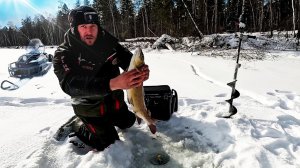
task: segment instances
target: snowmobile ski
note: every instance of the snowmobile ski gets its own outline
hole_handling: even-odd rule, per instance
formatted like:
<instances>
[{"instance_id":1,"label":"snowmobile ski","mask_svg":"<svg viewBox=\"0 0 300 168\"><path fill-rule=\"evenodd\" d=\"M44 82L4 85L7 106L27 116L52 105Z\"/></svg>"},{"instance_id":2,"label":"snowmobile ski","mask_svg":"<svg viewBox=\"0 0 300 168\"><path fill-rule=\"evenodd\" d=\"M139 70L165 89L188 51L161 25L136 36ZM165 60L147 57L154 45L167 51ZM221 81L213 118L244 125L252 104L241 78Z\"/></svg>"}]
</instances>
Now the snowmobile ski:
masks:
<instances>
[{"instance_id":1,"label":"snowmobile ski","mask_svg":"<svg viewBox=\"0 0 300 168\"><path fill-rule=\"evenodd\" d=\"M19 88L19 86L15 84L10 81L6 80L5 80L1 82L1 88L4 90L15 90Z\"/></svg>"},{"instance_id":2,"label":"snowmobile ski","mask_svg":"<svg viewBox=\"0 0 300 168\"><path fill-rule=\"evenodd\" d=\"M1 83L1 89L11 91L18 89L30 80L32 78L23 78L21 79L13 79L16 81L7 80L3 80Z\"/></svg>"}]
</instances>

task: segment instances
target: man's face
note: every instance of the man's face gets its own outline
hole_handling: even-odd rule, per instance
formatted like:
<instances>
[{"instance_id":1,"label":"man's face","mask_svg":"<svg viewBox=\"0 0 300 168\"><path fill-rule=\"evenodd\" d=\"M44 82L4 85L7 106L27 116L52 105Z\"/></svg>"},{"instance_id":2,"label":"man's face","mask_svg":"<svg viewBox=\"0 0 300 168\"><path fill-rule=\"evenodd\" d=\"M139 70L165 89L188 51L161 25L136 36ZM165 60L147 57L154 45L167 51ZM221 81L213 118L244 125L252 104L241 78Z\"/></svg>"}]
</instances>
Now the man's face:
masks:
<instances>
[{"instance_id":1,"label":"man's face","mask_svg":"<svg viewBox=\"0 0 300 168\"><path fill-rule=\"evenodd\" d=\"M95 24L82 24L78 25L78 30L81 40L87 44L88 46L92 46L95 42L97 38L98 32L98 26Z\"/></svg>"}]
</instances>

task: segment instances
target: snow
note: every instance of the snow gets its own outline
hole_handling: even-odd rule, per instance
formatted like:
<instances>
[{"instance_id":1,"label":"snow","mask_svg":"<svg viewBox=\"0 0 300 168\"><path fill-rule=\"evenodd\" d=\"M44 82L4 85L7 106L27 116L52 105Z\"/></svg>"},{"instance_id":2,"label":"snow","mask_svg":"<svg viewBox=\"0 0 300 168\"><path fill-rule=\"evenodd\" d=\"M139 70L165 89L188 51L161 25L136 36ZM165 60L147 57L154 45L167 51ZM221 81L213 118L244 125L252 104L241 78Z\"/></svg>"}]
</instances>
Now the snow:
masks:
<instances>
[{"instance_id":1,"label":"snow","mask_svg":"<svg viewBox=\"0 0 300 168\"><path fill-rule=\"evenodd\" d=\"M0 163L1 167L41 167L45 168L96 167L121 168L162 167L182 167L186 168L207 167L235 167L291 168L300 167L300 70L300 53L293 51L270 51L264 60L253 60L241 59L241 67L238 73L237 89L242 93L240 97L233 101L239 112L230 119L219 118L220 114L228 112L229 105L224 101L230 97L231 89L225 84L232 81L236 61L232 58L236 54L236 50L226 50L231 57L222 57L214 55L217 51L205 50L198 52L187 52L146 49L144 53L146 62L150 68L150 78L143 85L154 85L167 84L178 91L179 99L179 109L168 122L157 122L158 131L157 135L152 135L145 123L137 124L125 131L118 131L122 139L101 152L97 152L90 149L79 149L69 143L70 139L60 142L55 141L53 136L60 126L68 120L73 114L69 96L62 92L52 68L46 75L28 80L20 89L13 91L0 90ZM0 80L8 79L7 65L15 60L26 51L22 49L0 49ZM158 152L170 155L170 161L164 166L152 166L149 161L150 156ZM55 48L46 48L46 53L54 54Z\"/></svg>"},{"instance_id":2,"label":"snow","mask_svg":"<svg viewBox=\"0 0 300 168\"><path fill-rule=\"evenodd\" d=\"M166 43L172 43L172 44L179 41L179 40L170 36L166 34L164 34L159 38L158 38L152 46L152 48L156 49L159 48L163 47L165 44Z\"/></svg>"},{"instance_id":3,"label":"snow","mask_svg":"<svg viewBox=\"0 0 300 168\"><path fill-rule=\"evenodd\" d=\"M241 22L239 22L239 28L245 28L246 27L245 23Z\"/></svg>"}]
</instances>

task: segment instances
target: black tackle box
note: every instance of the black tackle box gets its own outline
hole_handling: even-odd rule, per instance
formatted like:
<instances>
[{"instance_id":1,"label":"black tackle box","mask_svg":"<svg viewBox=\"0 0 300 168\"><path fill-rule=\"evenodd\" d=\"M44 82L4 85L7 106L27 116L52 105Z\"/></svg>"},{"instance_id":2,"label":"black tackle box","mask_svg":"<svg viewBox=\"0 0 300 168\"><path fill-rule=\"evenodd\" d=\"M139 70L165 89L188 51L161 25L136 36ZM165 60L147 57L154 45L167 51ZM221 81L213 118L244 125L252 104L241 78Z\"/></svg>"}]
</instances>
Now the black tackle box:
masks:
<instances>
[{"instance_id":1,"label":"black tackle box","mask_svg":"<svg viewBox=\"0 0 300 168\"><path fill-rule=\"evenodd\" d=\"M170 88L170 86L166 85L157 85L155 86L144 86L145 99L145 103L147 108L151 113L151 117L155 119L166 121L170 119L172 114L178 110L178 96L176 90Z\"/></svg>"}]
</instances>

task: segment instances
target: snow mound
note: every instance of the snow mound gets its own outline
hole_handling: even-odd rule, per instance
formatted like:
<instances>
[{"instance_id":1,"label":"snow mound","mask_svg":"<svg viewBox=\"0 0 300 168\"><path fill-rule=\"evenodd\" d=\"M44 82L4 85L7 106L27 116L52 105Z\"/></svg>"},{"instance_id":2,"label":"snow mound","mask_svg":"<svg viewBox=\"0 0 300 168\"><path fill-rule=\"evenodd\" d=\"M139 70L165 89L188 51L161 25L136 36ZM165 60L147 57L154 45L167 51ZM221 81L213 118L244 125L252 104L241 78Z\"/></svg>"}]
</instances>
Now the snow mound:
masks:
<instances>
[{"instance_id":1,"label":"snow mound","mask_svg":"<svg viewBox=\"0 0 300 168\"><path fill-rule=\"evenodd\" d=\"M152 46L153 49L167 48L166 45L166 43L170 44L174 44L179 42L179 40L166 34L163 34L160 38L156 40Z\"/></svg>"},{"instance_id":2,"label":"snow mound","mask_svg":"<svg viewBox=\"0 0 300 168\"><path fill-rule=\"evenodd\" d=\"M132 50L138 45L142 48L153 49L169 49L173 50L194 51L200 51L204 49L236 49L238 48L240 33L238 32L236 33L228 33L218 34L206 35L201 39L198 37L183 37L179 38L171 37L170 35L164 34L160 37L143 37L131 39L126 39L122 44L128 48ZM284 32L274 31L274 36L272 37L267 33L243 33L242 41L241 45L241 49L250 50L257 50L260 52L266 52L269 50L294 50L298 47L299 49L299 43L295 37L291 37L288 32ZM167 44L171 46L167 46Z\"/></svg>"}]
</instances>

